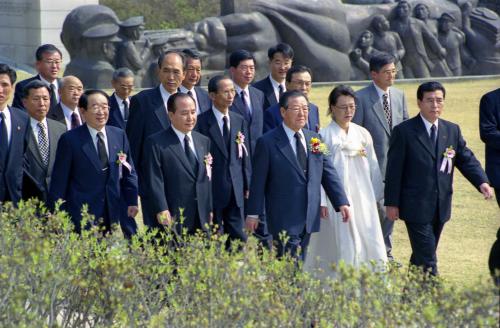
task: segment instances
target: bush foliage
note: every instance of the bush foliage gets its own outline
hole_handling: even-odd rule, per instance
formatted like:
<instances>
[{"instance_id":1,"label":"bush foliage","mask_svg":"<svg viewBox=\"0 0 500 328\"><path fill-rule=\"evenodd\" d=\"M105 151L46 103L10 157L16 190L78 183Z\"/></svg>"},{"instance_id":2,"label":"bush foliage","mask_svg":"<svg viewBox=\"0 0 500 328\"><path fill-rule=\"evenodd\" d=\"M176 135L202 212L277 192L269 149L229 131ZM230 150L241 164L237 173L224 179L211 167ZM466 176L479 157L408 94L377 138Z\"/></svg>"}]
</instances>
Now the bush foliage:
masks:
<instances>
[{"instance_id":1,"label":"bush foliage","mask_svg":"<svg viewBox=\"0 0 500 328\"><path fill-rule=\"evenodd\" d=\"M118 17L123 20L133 16L144 16L145 20L146 29L162 29L179 28L183 27L187 24L196 22L206 17L215 16L219 16L220 12L220 0L100 0L99 4L107 6L114 10Z\"/></svg>"},{"instance_id":2,"label":"bush foliage","mask_svg":"<svg viewBox=\"0 0 500 328\"><path fill-rule=\"evenodd\" d=\"M175 236L166 233L163 245L159 244L152 234L143 232L129 244L119 233L104 237L96 230L85 231L80 237L72 232L72 226L64 212L48 213L39 204L29 201L16 208L4 203L0 216L0 327L73 327L77 326L154 327L309 327L313 321L321 327L463 326L480 327L497 327L499 302L497 291L486 282L472 289L457 289L439 281L430 282L418 274L395 268L385 273L374 273L366 268L357 270L339 265L337 279L321 282L303 271L290 259L276 260L271 252L259 251L255 240L250 239L241 251L225 251L225 238L217 235L207 236Z\"/></svg>"}]
</instances>

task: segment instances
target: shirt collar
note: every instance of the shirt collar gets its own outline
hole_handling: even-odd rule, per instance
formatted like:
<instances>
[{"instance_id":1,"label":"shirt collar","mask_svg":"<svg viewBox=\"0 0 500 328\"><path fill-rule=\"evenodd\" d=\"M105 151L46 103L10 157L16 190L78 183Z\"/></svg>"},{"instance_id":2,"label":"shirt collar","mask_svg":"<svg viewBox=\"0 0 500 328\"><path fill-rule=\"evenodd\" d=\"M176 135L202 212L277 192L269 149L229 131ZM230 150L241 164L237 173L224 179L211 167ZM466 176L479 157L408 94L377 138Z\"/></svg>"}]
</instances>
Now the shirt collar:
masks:
<instances>
[{"instance_id":1,"label":"shirt collar","mask_svg":"<svg viewBox=\"0 0 500 328\"><path fill-rule=\"evenodd\" d=\"M179 88L180 92L188 94L186 93L189 91L191 91L191 93L195 94L195 88L193 87L192 89L188 89L184 86L181 83L181 86Z\"/></svg>"},{"instance_id":2,"label":"shirt collar","mask_svg":"<svg viewBox=\"0 0 500 328\"><path fill-rule=\"evenodd\" d=\"M296 132L288 127L283 120L282 125L283 127L287 136L290 141L294 140L294 137ZM305 137L303 132L301 128L298 132L302 137L303 140L305 140Z\"/></svg>"},{"instance_id":3,"label":"shirt collar","mask_svg":"<svg viewBox=\"0 0 500 328\"><path fill-rule=\"evenodd\" d=\"M47 129L47 121L45 117L42 121L39 121L35 119L32 117L30 117L30 123L33 130L36 130L38 127L38 123L40 123L41 122Z\"/></svg>"},{"instance_id":4,"label":"shirt collar","mask_svg":"<svg viewBox=\"0 0 500 328\"><path fill-rule=\"evenodd\" d=\"M116 99L118 104L121 105L122 105L124 100L125 100L127 99L123 99L120 97L115 93L114 92L115 99Z\"/></svg>"},{"instance_id":5,"label":"shirt collar","mask_svg":"<svg viewBox=\"0 0 500 328\"><path fill-rule=\"evenodd\" d=\"M166 103L169 98L171 95L164 87L160 82L160 92L165 103Z\"/></svg>"},{"instance_id":6,"label":"shirt collar","mask_svg":"<svg viewBox=\"0 0 500 328\"><path fill-rule=\"evenodd\" d=\"M190 138L191 142L193 142L192 135L191 131L190 131L187 133L182 132L174 127L175 126L171 125L172 128L175 133L183 146L184 142L184 139L187 134Z\"/></svg>"},{"instance_id":7,"label":"shirt collar","mask_svg":"<svg viewBox=\"0 0 500 328\"><path fill-rule=\"evenodd\" d=\"M7 106L0 112L3 112L6 120L10 120L11 115L9 106Z\"/></svg>"},{"instance_id":8,"label":"shirt collar","mask_svg":"<svg viewBox=\"0 0 500 328\"><path fill-rule=\"evenodd\" d=\"M76 108L73 110L67 106L61 101L60 104L64 114L65 114L66 117L71 117L72 113L74 112L79 116L80 116L79 113L78 108Z\"/></svg>"},{"instance_id":9,"label":"shirt collar","mask_svg":"<svg viewBox=\"0 0 500 328\"><path fill-rule=\"evenodd\" d=\"M427 131L430 131L432 125L434 124L436 126L436 130L437 132L438 124L439 119L435 119L437 120L433 123L430 122L426 119L420 114L419 115L421 118L425 126Z\"/></svg>"},{"instance_id":10,"label":"shirt collar","mask_svg":"<svg viewBox=\"0 0 500 328\"><path fill-rule=\"evenodd\" d=\"M390 92L390 87L389 87L386 92L379 87L373 82L373 84L376 90L379 97L380 98L382 98L383 95L387 93L389 96Z\"/></svg>"},{"instance_id":11,"label":"shirt collar","mask_svg":"<svg viewBox=\"0 0 500 328\"><path fill-rule=\"evenodd\" d=\"M234 85L236 89L237 94L239 95L242 93L240 92L244 90L246 91L246 95L249 95L248 85L247 84L246 88L242 89L243 88L239 87L235 82Z\"/></svg>"},{"instance_id":12,"label":"shirt collar","mask_svg":"<svg viewBox=\"0 0 500 328\"><path fill-rule=\"evenodd\" d=\"M269 75L269 79L274 89L278 89L281 84L284 88L284 84L278 82L273 79L271 75Z\"/></svg>"},{"instance_id":13,"label":"shirt collar","mask_svg":"<svg viewBox=\"0 0 500 328\"><path fill-rule=\"evenodd\" d=\"M229 112L225 115L214 106L212 106L212 110L218 122L222 121L224 116L230 117L229 116Z\"/></svg>"},{"instance_id":14,"label":"shirt collar","mask_svg":"<svg viewBox=\"0 0 500 328\"><path fill-rule=\"evenodd\" d=\"M107 140L106 128L104 127L99 131L90 126L91 125L86 124L87 127L91 135L93 140L96 140L97 138L97 134L98 132L102 132L104 136L104 140Z\"/></svg>"},{"instance_id":15,"label":"shirt collar","mask_svg":"<svg viewBox=\"0 0 500 328\"><path fill-rule=\"evenodd\" d=\"M58 89L58 82L56 78L52 83L43 78L41 74L38 74L39 77L41 81L42 81L46 83L50 86L52 84L54 85L56 90Z\"/></svg>"}]
</instances>

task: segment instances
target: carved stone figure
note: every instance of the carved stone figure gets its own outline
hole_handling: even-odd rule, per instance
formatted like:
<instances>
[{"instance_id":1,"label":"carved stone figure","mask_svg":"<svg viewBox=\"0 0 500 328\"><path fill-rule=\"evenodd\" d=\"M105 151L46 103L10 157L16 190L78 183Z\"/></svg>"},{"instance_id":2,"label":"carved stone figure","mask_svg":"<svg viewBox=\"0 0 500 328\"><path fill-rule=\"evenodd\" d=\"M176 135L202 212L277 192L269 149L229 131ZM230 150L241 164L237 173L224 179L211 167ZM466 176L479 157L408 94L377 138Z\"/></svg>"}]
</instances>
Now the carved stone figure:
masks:
<instances>
[{"instance_id":1,"label":"carved stone figure","mask_svg":"<svg viewBox=\"0 0 500 328\"><path fill-rule=\"evenodd\" d=\"M369 63L372 56L376 56L382 52L373 47L373 33L368 30L364 30L358 39L356 46L351 52L350 55L351 60L356 67L361 71L363 76L359 76L355 75L355 79L370 79L370 72Z\"/></svg>"},{"instance_id":2,"label":"carved stone figure","mask_svg":"<svg viewBox=\"0 0 500 328\"><path fill-rule=\"evenodd\" d=\"M379 14L374 16L371 23L371 28L373 31L373 47L381 51L387 52L393 56L396 60L396 67L398 72L396 77L399 79L404 78L404 75L402 67L401 60L405 55L405 50L402 42L400 38L398 33L389 30L390 26L389 22L384 15Z\"/></svg>"}]
</instances>

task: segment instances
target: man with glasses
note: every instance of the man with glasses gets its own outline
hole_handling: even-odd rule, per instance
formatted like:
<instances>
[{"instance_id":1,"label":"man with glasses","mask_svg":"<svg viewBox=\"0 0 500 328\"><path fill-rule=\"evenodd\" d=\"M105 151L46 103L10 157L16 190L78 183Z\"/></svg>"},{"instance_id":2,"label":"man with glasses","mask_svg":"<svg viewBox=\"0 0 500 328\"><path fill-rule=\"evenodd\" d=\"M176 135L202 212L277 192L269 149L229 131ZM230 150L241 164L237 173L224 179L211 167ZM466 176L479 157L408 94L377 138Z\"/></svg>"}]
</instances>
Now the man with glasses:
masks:
<instances>
[{"instance_id":1,"label":"man with glasses","mask_svg":"<svg viewBox=\"0 0 500 328\"><path fill-rule=\"evenodd\" d=\"M383 53L370 59L370 72L373 83L362 89L356 92L356 103L357 109L353 118L352 122L362 126L368 130L372 136L375 150L382 176L385 176L387 159L387 154L391 134L394 127L403 121L408 119L407 103L404 93L392 86L395 80L397 72L395 58L391 55ZM383 234L387 252L388 259L393 262L392 249L392 241L393 221L387 219L383 206L379 206Z\"/></svg>"},{"instance_id":2,"label":"man with glasses","mask_svg":"<svg viewBox=\"0 0 500 328\"><path fill-rule=\"evenodd\" d=\"M125 237L130 237L131 231L124 229L129 226L138 212L137 199L138 192L137 183L137 177L131 157L128 141L124 131L113 126L106 126L109 114L108 96L103 90L88 90L80 97L79 104L80 110L85 120L85 124L64 134L59 140L49 193L49 203L53 207L57 200L64 200L60 208L69 213L77 234L94 224L100 226L104 233L110 232L113 224L121 223ZM88 204L88 212L95 216L95 221L83 226L81 212L83 204Z\"/></svg>"},{"instance_id":3,"label":"man with glasses","mask_svg":"<svg viewBox=\"0 0 500 328\"><path fill-rule=\"evenodd\" d=\"M62 62L62 53L58 48L51 44L45 44L36 49L36 60L35 67L38 73L37 75L31 78L21 81L16 85L14 99L12 105L15 107L23 109L22 95L24 87L33 80L40 80L46 83L50 89L50 108L52 109L59 103L59 94L58 96L59 84L58 75L60 71Z\"/></svg>"},{"instance_id":4,"label":"man with glasses","mask_svg":"<svg viewBox=\"0 0 500 328\"><path fill-rule=\"evenodd\" d=\"M110 110L108 124L125 130L130 112L130 96L134 87L134 73L128 68L123 67L116 70L113 74L113 78L111 83L115 91L110 98Z\"/></svg>"},{"instance_id":5,"label":"man with glasses","mask_svg":"<svg viewBox=\"0 0 500 328\"><path fill-rule=\"evenodd\" d=\"M289 91L293 90L302 92L304 95L308 96L312 86L312 72L308 67L300 65L291 67L287 72L286 77L286 89ZM280 125L283 120L280 110L279 104L275 104L264 111L264 132L269 131ZM309 109L308 118L305 128L318 133L320 127L319 114L318 108L315 104L308 102Z\"/></svg>"}]
</instances>

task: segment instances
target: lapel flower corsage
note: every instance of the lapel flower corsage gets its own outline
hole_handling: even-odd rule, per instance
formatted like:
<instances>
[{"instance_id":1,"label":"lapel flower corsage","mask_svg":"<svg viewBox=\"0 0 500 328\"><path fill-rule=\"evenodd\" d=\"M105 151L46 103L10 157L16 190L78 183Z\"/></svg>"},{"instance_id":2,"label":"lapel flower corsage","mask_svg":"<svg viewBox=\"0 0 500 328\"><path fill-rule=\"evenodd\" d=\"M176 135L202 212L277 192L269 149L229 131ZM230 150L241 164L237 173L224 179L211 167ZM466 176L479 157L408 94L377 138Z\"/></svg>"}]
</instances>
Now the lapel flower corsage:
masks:
<instances>
[{"instance_id":1,"label":"lapel flower corsage","mask_svg":"<svg viewBox=\"0 0 500 328\"><path fill-rule=\"evenodd\" d=\"M248 156L248 152L246 147L244 143L245 142L245 138L244 134L240 131L238 131L236 137L236 141L238 148L238 158L242 158L244 152L245 156Z\"/></svg>"},{"instance_id":2,"label":"lapel flower corsage","mask_svg":"<svg viewBox=\"0 0 500 328\"><path fill-rule=\"evenodd\" d=\"M367 157L367 152L365 148L362 148L358 151L358 155L361 157Z\"/></svg>"},{"instance_id":3,"label":"lapel flower corsage","mask_svg":"<svg viewBox=\"0 0 500 328\"><path fill-rule=\"evenodd\" d=\"M208 179L211 180L212 174L212 168L213 158L211 154L209 152L208 154L204 156L204 162L207 173Z\"/></svg>"},{"instance_id":4,"label":"lapel flower corsage","mask_svg":"<svg viewBox=\"0 0 500 328\"><path fill-rule=\"evenodd\" d=\"M311 153L316 154L330 155L329 154L328 146L324 143L318 138L313 137L310 141L310 149Z\"/></svg>"},{"instance_id":5,"label":"lapel flower corsage","mask_svg":"<svg viewBox=\"0 0 500 328\"><path fill-rule=\"evenodd\" d=\"M447 172L449 174L451 174L452 168L452 159L455 157L456 153L452 145L448 146L443 154L443 158L442 163L440 169L440 171L444 173L446 171L446 167L448 167Z\"/></svg>"},{"instance_id":6,"label":"lapel flower corsage","mask_svg":"<svg viewBox=\"0 0 500 328\"><path fill-rule=\"evenodd\" d=\"M123 175L123 166L125 166L128 170L130 174L132 168L130 164L127 161L127 155L122 151L121 151L117 153L117 158L118 158L116 162L119 166L119 178L121 179Z\"/></svg>"}]
</instances>

